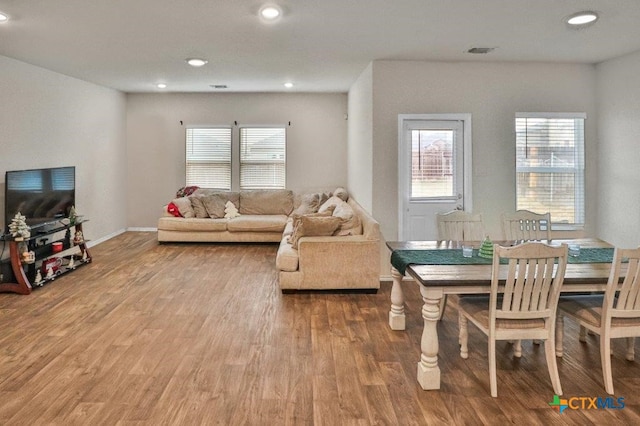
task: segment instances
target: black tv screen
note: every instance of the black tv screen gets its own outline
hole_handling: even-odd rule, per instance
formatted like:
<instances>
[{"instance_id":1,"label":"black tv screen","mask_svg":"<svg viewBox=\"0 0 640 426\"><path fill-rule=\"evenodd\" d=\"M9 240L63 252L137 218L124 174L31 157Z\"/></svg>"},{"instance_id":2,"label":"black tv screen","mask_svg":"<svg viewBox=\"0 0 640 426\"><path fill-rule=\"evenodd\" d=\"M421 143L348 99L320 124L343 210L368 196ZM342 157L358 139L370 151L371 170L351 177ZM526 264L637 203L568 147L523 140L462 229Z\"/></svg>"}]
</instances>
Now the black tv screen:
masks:
<instances>
[{"instance_id":1,"label":"black tv screen","mask_svg":"<svg viewBox=\"0 0 640 426\"><path fill-rule=\"evenodd\" d=\"M5 230L8 230L8 226L18 211L26 217L26 222L32 229L63 218L68 217L71 207L75 205L75 166L65 167L12 171L6 171L5 188Z\"/></svg>"}]
</instances>

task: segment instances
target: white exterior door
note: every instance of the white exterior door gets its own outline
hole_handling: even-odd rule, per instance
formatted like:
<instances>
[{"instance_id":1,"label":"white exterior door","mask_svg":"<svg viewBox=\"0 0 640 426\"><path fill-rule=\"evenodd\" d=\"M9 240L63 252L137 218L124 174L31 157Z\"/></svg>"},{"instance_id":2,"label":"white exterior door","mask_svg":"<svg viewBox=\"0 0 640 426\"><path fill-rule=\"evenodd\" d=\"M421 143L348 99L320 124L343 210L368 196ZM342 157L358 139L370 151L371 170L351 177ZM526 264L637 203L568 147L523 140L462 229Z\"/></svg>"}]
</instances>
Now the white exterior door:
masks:
<instances>
[{"instance_id":1,"label":"white exterior door","mask_svg":"<svg viewBox=\"0 0 640 426\"><path fill-rule=\"evenodd\" d=\"M399 239L404 241L429 240L437 239L436 213L447 212L455 209L471 211L471 114L421 114L419 115L399 115L399 177Z\"/></svg>"}]
</instances>

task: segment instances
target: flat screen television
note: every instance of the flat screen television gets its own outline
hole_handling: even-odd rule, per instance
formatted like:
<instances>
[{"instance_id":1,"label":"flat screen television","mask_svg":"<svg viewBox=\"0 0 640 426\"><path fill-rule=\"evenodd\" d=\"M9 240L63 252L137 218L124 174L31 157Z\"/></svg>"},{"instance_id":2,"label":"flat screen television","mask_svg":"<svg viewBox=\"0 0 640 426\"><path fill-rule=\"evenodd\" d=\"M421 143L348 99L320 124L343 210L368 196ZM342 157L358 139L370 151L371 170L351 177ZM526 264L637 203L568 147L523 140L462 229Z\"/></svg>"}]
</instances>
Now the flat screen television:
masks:
<instances>
[{"instance_id":1,"label":"flat screen television","mask_svg":"<svg viewBox=\"0 0 640 426\"><path fill-rule=\"evenodd\" d=\"M7 171L5 177L5 232L7 232L9 224L18 211L25 216L27 224L33 229L55 222L63 218L68 217L71 207L75 205L75 166L12 171Z\"/></svg>"}]
</instances>

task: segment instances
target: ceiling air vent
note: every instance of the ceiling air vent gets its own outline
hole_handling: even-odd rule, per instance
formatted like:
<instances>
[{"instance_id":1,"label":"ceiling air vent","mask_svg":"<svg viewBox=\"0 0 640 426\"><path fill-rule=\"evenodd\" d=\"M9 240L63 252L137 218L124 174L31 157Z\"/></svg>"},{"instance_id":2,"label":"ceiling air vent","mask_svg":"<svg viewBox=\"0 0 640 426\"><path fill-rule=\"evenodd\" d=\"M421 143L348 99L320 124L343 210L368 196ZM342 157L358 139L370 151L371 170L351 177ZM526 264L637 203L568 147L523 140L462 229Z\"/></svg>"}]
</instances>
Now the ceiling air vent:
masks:
<instances>
[{"instance_id":1,"label":"ceiling air vent","mask_svg":"<svg viewBox=\"0 0 640 426\"><path fill-rule=\"evenodd\" d=\"M209 86L215 89L226 89L229 87L226 85L211 85Z\"/></svg>"},{"instance_id":2,"label":"ceiling air vent","mask_svg":"<svg viewBox=\"0 0 640 426\"><path fill-rule=\"evenodd\" d=\"M473 47L467 51L468 53L477 54L486 54L495 50L495 47Z\"/></svg>"}]
</instances>

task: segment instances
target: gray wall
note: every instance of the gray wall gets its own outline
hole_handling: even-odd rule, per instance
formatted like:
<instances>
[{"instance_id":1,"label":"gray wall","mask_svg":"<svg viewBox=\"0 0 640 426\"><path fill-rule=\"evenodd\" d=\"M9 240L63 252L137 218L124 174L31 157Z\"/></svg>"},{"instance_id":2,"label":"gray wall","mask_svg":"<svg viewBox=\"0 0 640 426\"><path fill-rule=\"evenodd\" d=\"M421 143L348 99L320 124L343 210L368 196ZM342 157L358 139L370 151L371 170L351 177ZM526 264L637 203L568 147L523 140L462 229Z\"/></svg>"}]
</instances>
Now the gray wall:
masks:
<instances>
[{"instance_id":1,"label":"gray wall","mask_svg":"<svg viewBox=\"0 0 640 426\"><path fill-rule=\"evenodd\" d=\"M629 248L640 246L640 51L626 56L597 65L598 130L600 143L597 152L599 173L598 190L598 202L600 210L598 225L599 236L613 244Z\"/></svg>"},{"instance_id":2,"label":"gray wall","mask_svg":"<svg viewBox=\"0 0 640 426\"><path fill-rule=\"evenodd\" d=\"M372 214L380 222L383 236L386 240L398 239L398 172L397 163L398 145L397 114L442 113L472 113L473 157L473 210L483 214L489 235L493 238L501 236L500 213L515 210L515 153L514 118L516 112L587 112L586 133L586 221L584 234L595 235L598 212L595 195L597 188L597 133L596 128L595 67L590 65L534 63L462 63L403 61L374 61L372 68L372 88L353 86L349 96L365 96L358 92L373 91L372 135L373 165L370 178L373 183ZM388 253L384 252L380 254L383 262L382 275L388 274Z\"/></svg>"},{"instance_id":3,"label":"gray wall","mask_svg":"<svg viewBox=\"0 0 640 426\"><path fill-rule=\"evenodd\" d=\"M4 188L5 171L10 170L66 166L76 166L76 206L79 214L84 214L90 221L85 228L87 236L95 241L126 229L126 200L125 193L127 185L125 130L125 97L122 93L56 73L5 57L0 56L0 161L0 215L4 218Z\"/></svg>"},{"instance_id":4,"label":"gray wall","mask_svg":"<svg viewBox=\"0 0 640 426\"><path fill-rule=\"evenodd\" d=\"M231 125L236 121L240 124L260 125L269 124L292 124L287 129L287 188L300 192L307 190L331 188L347 185L347 95L343 93L331 94L244 94L127 94L127 130L128 152L127 156L129 177L128 194L128 223L130 227L155 227L163 205L173 198L177 189L185 184L185 125Z\"/></svg>"}]
</instances>

